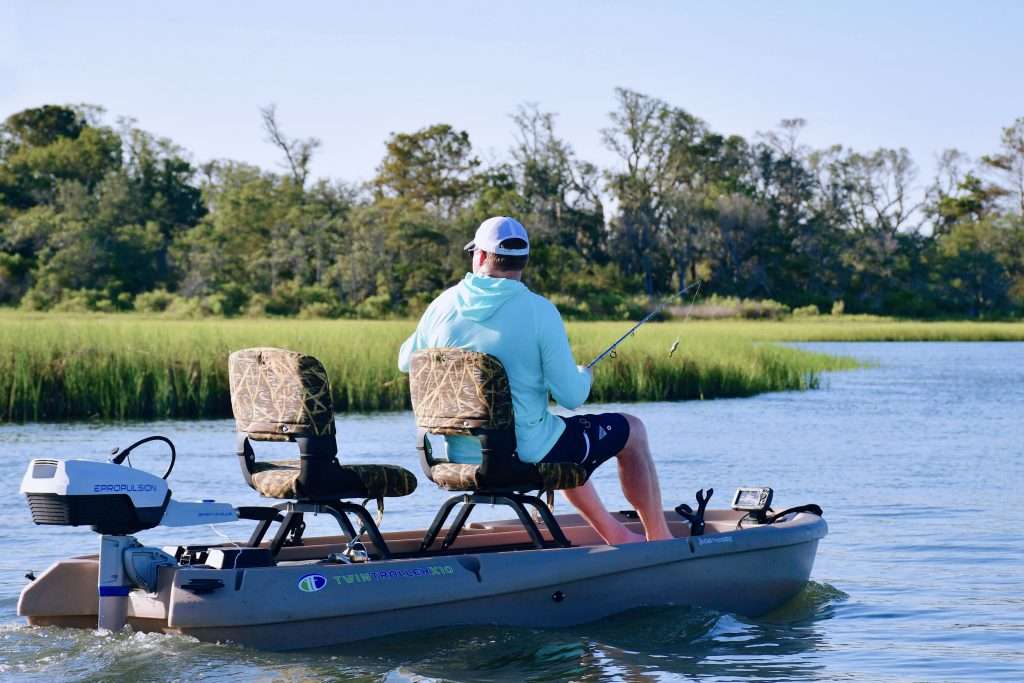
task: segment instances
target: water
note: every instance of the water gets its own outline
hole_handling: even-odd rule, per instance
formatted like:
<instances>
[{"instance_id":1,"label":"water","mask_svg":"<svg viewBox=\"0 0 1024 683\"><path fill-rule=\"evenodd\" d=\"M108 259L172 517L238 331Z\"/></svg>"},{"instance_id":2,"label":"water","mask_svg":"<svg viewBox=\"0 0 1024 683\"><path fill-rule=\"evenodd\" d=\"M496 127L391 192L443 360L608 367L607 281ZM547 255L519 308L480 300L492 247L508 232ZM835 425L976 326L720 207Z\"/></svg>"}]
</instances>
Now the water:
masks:
<instances>
[{"instance_id":1,"label":"water","mask_svg":"<svg viewBox=\"0 0 1024 683\"><path fill-rule=\"evenodd\" d=\"M465 628L414 634L315 652L273 654L167 636L27 628L14 613L25 570L41 570L58 558L96 550L97 537L85 530L33 526L17 486L29 457L96 457L148 433L167 433L180 447L172 486L178 498L214 497L239 504L260 502L244 485L233 452L232 425L227 421L169 422L153 425L0 425L0 597L0 675L6 680L125 680L598 681L698 680L703 681L1024 681L1024 535L1020 531L1024 486L1024 344L807 344L807 347L873 361L875 368L831 375L821 391L708 402L638 404L623 407L647 420L667 503L692 502L695 489L712 485L718 492L712 505L725 506L731 490L740 485L774 485L777 505L817 502L823 506L832 531L820 547L811 585L791 605L765 619L753 620L702 610L680 608L638 611L589 625L552 631L492 628ZM339 419L343 457L353 460L398 463L417 471L410 417L406 413ZM414 496L389 502L384 528L423 528L443 496L423 483ZM211 528L143 532L144 543L218 541ZM612 467L597 472L596 481L610 508L625 507ZM244 537L246 527L221 527L233 537ZM165 466L153 449L153 471Z\"/></svg>"}]
</instances>

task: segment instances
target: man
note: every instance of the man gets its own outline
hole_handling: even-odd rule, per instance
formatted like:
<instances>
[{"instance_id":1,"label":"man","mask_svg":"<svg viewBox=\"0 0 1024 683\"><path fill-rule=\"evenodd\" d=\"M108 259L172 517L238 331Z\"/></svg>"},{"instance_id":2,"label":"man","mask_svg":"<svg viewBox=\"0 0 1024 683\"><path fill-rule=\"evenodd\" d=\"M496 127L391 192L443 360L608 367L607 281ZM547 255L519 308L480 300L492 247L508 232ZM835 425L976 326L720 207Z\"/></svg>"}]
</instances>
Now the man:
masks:
<instances>
[{"instance_id":1,"label":"man","mask_svg":"<svg viewBox=\"0 0 1024 683\"><path fill-rule=\"evenodd\" d=\"M559 417L548 412L549 393L560 406L574 411L587 400L593 379L590 370L575 364L559 312L547 299L530 291L520 280L529 255L529 239L525 228L515 219L498 216L484 221L465 250L472 252L472 269L459 284L443 292L426 310L413 334L401 347L398 364L401 371L408 373L412 352L433 347L455 347L488 353L502 362L509 378L514 407L518 457L525 462L574 462L591 472L612 456L618 459L620 481L626 498L637 509L648 541L672 538L663 513L660 492L643 422L630 415L611 413ZM606 510L591 482L562 492L607 543L618 544L641 541L645 538L629 530ZM479 441L469 436L446 436L448 460L458 463L479 463L481 458Z\"/></svg>"}]
</instances>

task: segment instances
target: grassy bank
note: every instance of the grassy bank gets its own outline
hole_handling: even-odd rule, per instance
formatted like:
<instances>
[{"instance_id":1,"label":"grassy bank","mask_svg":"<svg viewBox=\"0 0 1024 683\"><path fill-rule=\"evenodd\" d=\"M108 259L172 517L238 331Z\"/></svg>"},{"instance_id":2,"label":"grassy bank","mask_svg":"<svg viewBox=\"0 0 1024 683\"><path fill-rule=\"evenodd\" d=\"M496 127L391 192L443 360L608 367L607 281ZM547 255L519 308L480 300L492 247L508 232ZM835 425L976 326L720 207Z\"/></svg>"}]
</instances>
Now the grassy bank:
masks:
<instances>
[{"instance_id":1,"label":"grassy bank","mask_svg":"<svg viewBox=\"0 0 1024 683\"><path fill-rule=\"evenodd\" d=\"M870 316L847 316L835 317L825 316L791 318L781 321L744 321L736 320L699 322L695 334L719 334L760 341L842 341L855 342L890 341L1024 341L1024 322L971 322L967 321L931 322L900 320Z\"/></svg>"},{"instance_id":2,"label":"grassy bank","mask_svg":"<svg viewBox=\"0 0 1024 683\"><path fill-rule=\"evenodd\" d=\"M338 411L368 411L408 407L407 382L394 366L398 347L414 326L408 321L213 320L181 321L136 316L87 316L1 313L0 318L0 421L94 418L214 417L230 415L226 366L229 351L255 345L284 346L314 354L323 360L332 378ZM601 363L595 377L593 401L667 400L748 396L767 391L813 388L823 371L856 367L853 361L760 342L804 340L1024 339L1024 324L908 323L879 320L821 320L776 323L728 321L651 324L626 344L617 358ZM570 335L578 358L584 363L625 330L624 323L570 323ZM676 337L680 339L679 349L669 358L668 351Z\"/></svg>"}]
</instances>

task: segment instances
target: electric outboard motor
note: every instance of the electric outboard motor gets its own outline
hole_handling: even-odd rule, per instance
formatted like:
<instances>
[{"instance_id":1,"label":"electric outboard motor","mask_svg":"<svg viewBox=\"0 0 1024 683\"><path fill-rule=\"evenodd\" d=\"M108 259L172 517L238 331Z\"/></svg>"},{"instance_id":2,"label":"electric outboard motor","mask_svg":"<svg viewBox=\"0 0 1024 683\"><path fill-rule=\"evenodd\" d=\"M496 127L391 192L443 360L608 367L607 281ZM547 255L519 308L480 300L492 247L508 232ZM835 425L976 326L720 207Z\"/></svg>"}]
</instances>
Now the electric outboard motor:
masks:
<instances>
[{"instance_id":1,"label":"electric outboard motor","mask_svg":"<svg viewBox=\"0 0 1024 683\"><path fill-rule=\"evenodd\" d=\"M173 500L166 479L173 468L175 456L174 446L165 436L150 436L122 450L115 449L112 462L77 460L33 459L21 483L20 491L26 495L34 523L43 525L88 526L101 536L98 579L98 627L115 631L121 629L127 621L129 596L133 588L155 593L160 567L177 565L176 559L159 549L142 546L131 534L158 526L189 526L236 521L240 513L231 505L208 500L197 502L181 502ZM171 462L163 478L122 464L135 447L153 441L164 441L170 448Z\"/></svg>"},{"instance_id":2,"label":"electric outboard motor","mask_svg":"<svg viewBox=\"0 0 1024 683\"><path fill-rule=\"evenodd\" d=\"M31 462L19 489L26 495L34 523L44 525L89 526L97 533L108 535L121 535L132 534L159 525L170 500L170 491L165 480L144 471L103 462L72 460L35 459Z\"/></svg>"}]
</instances>

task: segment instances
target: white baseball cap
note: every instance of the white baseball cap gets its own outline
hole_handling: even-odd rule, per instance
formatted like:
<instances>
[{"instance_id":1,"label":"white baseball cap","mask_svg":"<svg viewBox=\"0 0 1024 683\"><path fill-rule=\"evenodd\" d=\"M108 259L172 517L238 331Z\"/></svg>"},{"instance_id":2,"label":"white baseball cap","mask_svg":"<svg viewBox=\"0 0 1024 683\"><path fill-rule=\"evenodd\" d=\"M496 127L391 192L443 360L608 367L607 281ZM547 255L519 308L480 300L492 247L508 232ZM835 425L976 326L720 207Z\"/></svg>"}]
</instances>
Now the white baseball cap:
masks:
<instances>
[{"instance_id":1,"label":"white baseball cap","mask_svg":"<svg viewBox=\"0 0 1024 683\"><path fill-rule=\"evenodd\" d=\"M497 216L488 219L481 223L476 232L473 240L466 244L465 251L481 250L488 253L510 256L524 256L529 254L529 239L526 229L515 219L503 216ZM514 249L500 246L501 242L508 239L519 239L526 242L525 248Z\"/></svg>"}]
</instances>

